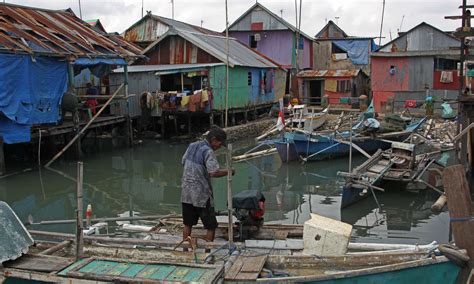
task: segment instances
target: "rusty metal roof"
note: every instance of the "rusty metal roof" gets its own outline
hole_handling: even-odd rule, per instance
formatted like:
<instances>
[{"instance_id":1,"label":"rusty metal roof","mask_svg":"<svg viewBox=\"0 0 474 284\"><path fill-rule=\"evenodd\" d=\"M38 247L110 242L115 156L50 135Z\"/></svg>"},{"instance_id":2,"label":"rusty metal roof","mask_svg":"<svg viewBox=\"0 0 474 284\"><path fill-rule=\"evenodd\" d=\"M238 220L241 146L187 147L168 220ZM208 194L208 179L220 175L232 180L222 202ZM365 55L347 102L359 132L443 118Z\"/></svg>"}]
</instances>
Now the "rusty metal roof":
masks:
<instances>
[{"instance_id":1,"label":"rusty metal roof","mask_svg":"<svg viewBox=\"0 0 474 284\"><path fill-rule=\"evenodd\" d=\"M12 52L64 57L87 57L94 58L98 57L117 58L132 58L139 57L138 48L126 44L115 36L109 37L96 31L88 24L80 19L70 10L49 10L22 6L10 4L0 3L0 52Z\"/></svg>"},{"instance_id":2,"label":"rusty metal roof","mask_svg":"<svg viewBox=\"0 0 474 284\"><path fill-rule=\"evenodd\" d=\"M348 70L346 69L342 69L340 70L305 70L298 73L297 76L301 78L308 78L327 77L354 77L358 75L361 70L359 69Z\"/></svg>"}]
</instances>

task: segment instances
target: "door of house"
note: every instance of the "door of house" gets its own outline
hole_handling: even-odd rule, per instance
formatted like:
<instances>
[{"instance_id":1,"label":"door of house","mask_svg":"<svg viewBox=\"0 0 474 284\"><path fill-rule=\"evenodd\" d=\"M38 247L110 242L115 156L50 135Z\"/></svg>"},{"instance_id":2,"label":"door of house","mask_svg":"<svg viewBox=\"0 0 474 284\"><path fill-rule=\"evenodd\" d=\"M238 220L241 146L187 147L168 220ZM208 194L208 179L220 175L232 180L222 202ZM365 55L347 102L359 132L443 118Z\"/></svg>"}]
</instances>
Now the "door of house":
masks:
<instances>
[{"instance_id":1,"label":"door of house","mask_svg":"<svg viewBox=\"0 0 474 284\"><path fill-rule=\"evenodd\" d=\"M308 101L307 103L311 105L320 105L321 103L321 98L323 95L324 85L324 81L322 80L310 80L309 83Z\"/></svg>"}]
</instances>

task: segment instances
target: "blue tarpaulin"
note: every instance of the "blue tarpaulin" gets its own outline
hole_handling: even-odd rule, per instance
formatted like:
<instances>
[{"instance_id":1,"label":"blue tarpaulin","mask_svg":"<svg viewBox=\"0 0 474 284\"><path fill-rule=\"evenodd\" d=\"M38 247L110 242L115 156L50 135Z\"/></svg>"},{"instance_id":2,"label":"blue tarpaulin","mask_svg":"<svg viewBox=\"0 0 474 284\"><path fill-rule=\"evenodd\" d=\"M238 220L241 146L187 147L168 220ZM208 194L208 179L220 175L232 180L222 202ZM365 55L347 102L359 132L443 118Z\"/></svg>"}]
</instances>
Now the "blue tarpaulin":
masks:
<instances>
[{"instance_id":1,"label":"blue tarpaulin","mask_svg":"<svg viewBox=\"0 0 474 284\"><path fill-rule=\"evenodd\" d=\"M98 64L113 65L127 65L127 62L123 59L119 58L115 59L101 58L79 58L75 60L74 65L94 65Z\"/></svg>"},{"instance_id":2,"label":"blue tarpaulin","mask_svg":"<svg viewBox=\"0 0 474 284\"><path fill-rule=\"evenodd\" d=\"M30 138L29 127L34 124L57 123L60 118L60 101L67 88L67 62L47 58L37 57L34 59L28 55L0 54L0 98L0 111L7 119L0 119L0 133L3 137L6 143L30 142ZM17 128L18 135L15 137L15 128ZM24 135L28 127L28 135Z\"/></svg>"},{"instance_id":3,"label":"blue tarpaulin","mask_svg":"<svg viewBox=\"0 0 474 284\"><path fill-rule=\"evenodd\" d=\"M349 59L354 63L352 64L364 65L369 63L369 46L373 47L372 46L373 40L371 39L353 39L349 40L334 40L331 42L341 49L347 52Z\"/></svg>"}]
</instances>

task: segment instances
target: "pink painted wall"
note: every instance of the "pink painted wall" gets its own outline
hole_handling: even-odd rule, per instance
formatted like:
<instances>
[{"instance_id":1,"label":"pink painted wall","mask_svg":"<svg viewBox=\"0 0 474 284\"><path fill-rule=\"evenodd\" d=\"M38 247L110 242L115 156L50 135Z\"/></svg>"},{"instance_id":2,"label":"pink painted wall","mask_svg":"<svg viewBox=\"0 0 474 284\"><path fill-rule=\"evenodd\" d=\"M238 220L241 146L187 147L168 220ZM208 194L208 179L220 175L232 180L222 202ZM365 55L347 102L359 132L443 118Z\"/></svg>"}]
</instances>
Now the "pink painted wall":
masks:
<instances>
[{"instance_id":1,"label":"pink painted wall","mask_svg":"<svg viewBox=\"0 0 474 284\"><path fill-rule=\"evenodd\" d=\"M374 93L380 91L409 91L409 67L407 58L374 57L371 57L371 88ZM395 66L395 73L391 75L389 71L391 66Z\"/></svg>"},{"instance_id":2,"label":"pink painted wall","mask_svg":"<svg viewBox=\"0 0 474 284\"><path fill-rule=\"evenodd\" d=\"M394 92L384 91L373 91L373 97L374 107L376 112L380 112L384 110L387 99L391 97L393 98L395 95L395 93Z\"/></svg>"}]
</instances>

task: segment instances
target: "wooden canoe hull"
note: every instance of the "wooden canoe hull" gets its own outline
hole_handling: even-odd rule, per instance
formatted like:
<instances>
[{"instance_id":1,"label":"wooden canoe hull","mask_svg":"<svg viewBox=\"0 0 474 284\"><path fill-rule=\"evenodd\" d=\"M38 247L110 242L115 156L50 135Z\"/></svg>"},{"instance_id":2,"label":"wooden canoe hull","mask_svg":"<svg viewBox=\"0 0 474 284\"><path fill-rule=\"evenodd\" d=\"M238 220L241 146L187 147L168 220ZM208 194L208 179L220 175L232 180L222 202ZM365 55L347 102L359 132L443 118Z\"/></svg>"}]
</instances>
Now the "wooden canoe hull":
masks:
<instances>
[{"instance_id":1,"label":"wooden canoe hull","mask_svg":"<svg viewBox=\"0 0 474 284\"><path fill-rule=\"evenodd\" d=\"M420 284L427 283L455 283L460 268L448 260L444 257L437 257L436 259L428 258L412 261L407 261L388 265L378 266L368 265L370 268L365 268L340 272L331 273L323 275L316 275L296 276L273 278L261 278L256 281L261 282L284 283L339 283L343 284L390 283L415 283Z\"/></svg>"}]
</instances>

